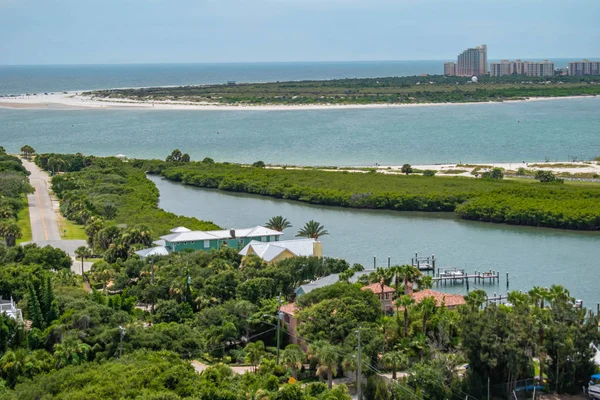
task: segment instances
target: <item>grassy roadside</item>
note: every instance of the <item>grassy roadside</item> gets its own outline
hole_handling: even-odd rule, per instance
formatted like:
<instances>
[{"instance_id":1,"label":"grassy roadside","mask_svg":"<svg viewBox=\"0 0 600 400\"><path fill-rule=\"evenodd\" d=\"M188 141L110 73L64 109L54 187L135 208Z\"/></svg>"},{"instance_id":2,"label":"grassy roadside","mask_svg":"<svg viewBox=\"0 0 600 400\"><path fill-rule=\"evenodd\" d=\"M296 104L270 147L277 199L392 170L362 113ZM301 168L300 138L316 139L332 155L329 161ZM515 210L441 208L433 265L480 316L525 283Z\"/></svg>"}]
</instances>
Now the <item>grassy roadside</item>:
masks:
<instances>
[{"instance_id":1,"label":"grassy roadside","mask_svg":"<svg viewBox=\"0 0 600 400\"><path fill-rule=\"evenodd\" d=\"M22 233L22 238L17 240L17 244L24 242L28 242L32 240L32 234L31 223L28 204L27 199L25 198L23 207L17 216L17 223Z\"/></svg>"},{"instance_id":2,"label":"grassy roadside","mask_svg":"<svg viewBox=\"0 0 600 400\"><path fill-rule=\"evenodd\" d=\"M57 222L59 230L61 237L65 240L87 240L87 236L83 226L66 219L62 215L58 214L57 217Z\"/></svg>"}]
</instances>

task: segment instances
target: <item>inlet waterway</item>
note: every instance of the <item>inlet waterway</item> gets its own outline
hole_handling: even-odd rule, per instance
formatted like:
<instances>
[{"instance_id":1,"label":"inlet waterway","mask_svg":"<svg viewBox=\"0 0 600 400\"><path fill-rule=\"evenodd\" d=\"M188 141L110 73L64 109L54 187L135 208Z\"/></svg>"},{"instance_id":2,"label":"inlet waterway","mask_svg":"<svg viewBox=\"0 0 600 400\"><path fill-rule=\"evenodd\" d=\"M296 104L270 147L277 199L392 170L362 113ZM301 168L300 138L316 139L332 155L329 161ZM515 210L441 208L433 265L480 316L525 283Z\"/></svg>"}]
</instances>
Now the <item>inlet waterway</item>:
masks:
<instances>
[{"instance_id":1,"label":"inlet waterway","mask_svg":"<svg viewBox=\"0 0 600 400\"><path fill-rule=\"evenodd\" d=\"M225 228L240 228L264 224L271 216L284 215L294 226L285 231L284 239L290 239L305 222L314 219L324 225L330 234L322 238L324 255L343 258L352 263L360 263L367 267L372 267L376 255L378 266L386 266L388 255L393 265L409 263L415 252L425 255L435 254L440 268L457 267L468 272L493 270L501 272L501 279L498 284L471 284L469 289L482 288L490 294L507 292L506 273L509 272L510 290L528 290L535 286L549 287L553 284L564 285L577 299L582 299L587 307L594 307L600 300L598 285L600 278L600 234L476 222L462 220L450 213L429 213L347 209L313 205L252 195L238 194L193 187L171 182L156 176L148 176L160 189L160 207L175 213L212 221ZM466 294L466 285L449 285L437 288L443 291Z\"/></svg>"}]
</instances>

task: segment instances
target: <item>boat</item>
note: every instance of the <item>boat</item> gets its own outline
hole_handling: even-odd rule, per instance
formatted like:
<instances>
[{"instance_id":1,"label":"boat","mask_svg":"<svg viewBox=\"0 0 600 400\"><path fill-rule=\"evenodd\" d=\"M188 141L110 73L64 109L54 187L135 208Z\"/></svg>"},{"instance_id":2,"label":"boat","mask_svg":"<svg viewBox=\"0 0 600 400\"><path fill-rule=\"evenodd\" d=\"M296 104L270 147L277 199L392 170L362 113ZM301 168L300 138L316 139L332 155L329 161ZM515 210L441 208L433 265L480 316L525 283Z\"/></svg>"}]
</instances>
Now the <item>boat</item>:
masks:
<instances>
[{"instance_id":1,"label":"boat","mask_svg":"<svg viewBox=\"0 0 600 400\"><path fill-rule=\"evenodd\" d=\"M596 399L600 400L600 374L595 374L591 376L590 381L588 385L588 394L591 399Z\"/></svg>"}]
</instances>

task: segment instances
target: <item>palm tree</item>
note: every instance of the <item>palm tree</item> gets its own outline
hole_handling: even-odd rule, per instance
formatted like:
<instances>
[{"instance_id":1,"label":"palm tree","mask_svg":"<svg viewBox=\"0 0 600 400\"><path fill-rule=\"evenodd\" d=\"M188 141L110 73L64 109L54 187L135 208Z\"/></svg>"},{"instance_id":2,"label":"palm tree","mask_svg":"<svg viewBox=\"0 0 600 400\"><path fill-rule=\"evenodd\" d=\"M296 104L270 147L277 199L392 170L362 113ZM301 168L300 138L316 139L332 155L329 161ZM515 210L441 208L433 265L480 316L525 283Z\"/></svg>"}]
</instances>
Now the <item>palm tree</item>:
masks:
<instances>
[{"instance_id":1,"label":"palm tree","mask_svg":"<svg viewBox=\"0 0 600 400\"><path fill-rule=\"evenodd\" d=\"M89 345L82 342L74 336L69 335L60 342L54 345L54 357L57 363L56 368L59 369L68 365L77 365L87 360L87 356L91 349Z\"/></svg>"},{"instance_id":2,"label":"palm tree","mask_svg":"<svg viewBox=\"0 0 600 400\"><path fill-rule=\"evenodd\" d=\"M0 237L4 238L8 247L12 247L16 245L16 240L22 238L22 233L20 228L15 222L8 220L10 221L0 221Z\"/></svg>"},{"instance_id":3,"label":"palm tree","mask_svg":"<svg viewBox=\"0 0 600 400\"><path fill-rule=\"evenodd\" d=\"M91 271L95 281L102 281L103 285L103 291L106 291L107 284L107 280L111 278L113 274L113 270L108 263L104 261L100 261L92 265Z\"/></svg>"},{"instance_id":4,"label":"palm tree","mask_svg":"<svg viewBox=\"0 0 600 400\"><path fill-rule=\"evenodd\" d=\"M313 220L308 221L302 229L298 231L296 237L303 237L312 238L318 240L320 236L328 235L328 231L323 228L325 227L318 222Z\"/></svg>"},{"instance_id":5,"label":"palm tree","mask_svg":"<svg viewBox=\"0 0 600 400\"><path fill-rule=\"evenodd\" d=\"M435 311L437 304L433 297L427 297L422 300L418 305L423 314L423 334L426 335L427 333L427 323L429 316L433 314Z\"/></svg>"},{"instance_id":6,"label":"palm tree","mask_svg":"<svg viewBox=\"0 0 600 400\"><path fill-rule=\"evenodd\" d=\"M282 363L291 369L293 378L297 380L297 372L302 366L305 356L304 352L300 346L296 344L289 344L284 350L282 356Z\"/></svg>"},{"instance_id":7,"label":"palm tree","mask_svg":"<svg viewBox=\"0 0 600 400\"><path fill-rule=\"evenodd\" d=\"M392 379L397 380L397 370L402 369L406 367L408 363L408 357L401 351L396 350L387 353L381 358L385 366L392 369Z\"/></svg>"},{"instance_id":8,"label":"palm tree","mask_svg":"<svg viewBox=\"0 0 600 400\"><path fill-rule=\"evenodd\" d=\"M398 268L398 275L403 279L404 291L405 295L409 294L409 287L408 282L412 283L423 274L415 267L411 265L403 265Z\"/></svg>"},{"instance_id":9,"label":"palm tree","mask_svg":"<svg viewBox=\"0 0 600 400\"><path fill-rule=\"evenodd\" d=\"M285 218L282 216L273 216L265 225L265 227L281 232L283 232L284 229L292 227L291 223Z\"/></svg>"},{"instance_id":10,"label":"palm tree","mask_svg":"<svg viewBox=\"0 0 600 400\"><path fill-rule=\"evenodd\" d=\"M309 349L310 354L309 357L318 359L318 367L316 373L317 377L322 374L327 374L328 388L332 389L333 376L337 375L338 357L338 349L333 345L325 341L317 341L312 344Z\"/></svg>"},{"instance_id":11,"label":"palm tree","mask_svg":"<svg viewBox=\"0 0 600 400\"><path fill-rule=\"evenodd\" d=\"M381 294L383 294L384 290L385 284L390 282L393 276L393 272L391 269L387 268L379 268L381 267L377 268L374 274L374 277L381 287Z\"/></svg>"},{"instance_id":12,"label":"palm tree","mask_svg":"<svg viewBox=\"0 0 600 400\"><path fill-rule=\"evenodd\" d=\"M21 150L23 157L24 158L29 160L31 156L32 155L36 152L35 151L30 145L26 145L22 146L20 150Z\"/></svg>"},{"instance_id":13,"label":"palm tree","mask_svg":"<svg viewBox=\"0 0 600 400\"><path fill-rule=\"evenodd\" d=\"M408 337L409 317L409 313L408 311L411 306L415 303L414 299L410 296L408 295L404 295L400 297L400 299L396 301L397 306L399 306L403 307L404 319L404 337Z\"/></svg>"},{"instance_id":14,"label":"palm tree","mask_svg":"<svg viewBox=\"0 0 600 400\"><path fill-rule=\"evenodd\" d=\"M82 278L84 275L84 258L90 257L92 254L91 250L86 246L79 246L75 251L75 256L79 258L81 258L81 272Z\"/></svg>"},{"instance_id":15,"label":"palm tree","mask_svg":"<svg viewBox=\"0 0 600 400\"><path fill-rule=\"evenodd\" d=\"M259 365L265 350L264 342L257 340L259 341L249 343L245 348L247 355L247 360L252 366L255 373L257 372L257 366Z\"/></svg>"},{"instance_id":16,"label":"palm tree","mask_svg":"<svg viewBox=\"0 0 600 400\"><path fill-rule=\"evenodd\" d=\"M465 300L466 304L470 306L472 310L479 309L480 309L482 305L486 302L488 297L486 292L480 289L479 289L469 293L466 297L465 295Z\"/></svg>"}]
</instances>

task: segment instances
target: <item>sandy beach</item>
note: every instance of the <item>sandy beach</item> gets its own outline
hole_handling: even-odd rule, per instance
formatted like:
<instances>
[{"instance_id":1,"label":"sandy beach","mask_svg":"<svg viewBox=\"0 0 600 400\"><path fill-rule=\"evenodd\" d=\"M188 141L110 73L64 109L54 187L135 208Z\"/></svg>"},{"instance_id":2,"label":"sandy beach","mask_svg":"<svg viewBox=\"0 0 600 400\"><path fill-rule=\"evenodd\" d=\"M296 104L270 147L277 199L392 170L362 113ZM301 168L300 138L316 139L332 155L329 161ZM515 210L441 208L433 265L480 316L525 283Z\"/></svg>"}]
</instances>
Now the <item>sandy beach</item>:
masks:
<instances>
[{"instance_id":1,"label":"sandy beach","mask_svg":"<svg viewBox=\"0 0 600 400\"><path fill-rule=\"evenodd\" d=\"M0 108L29 109L118 109L145 109L168 110L260 110L270 111L346 109L391 108L445 106L455 106L481 104L497 104L519 102L546 101L565 99L597 98L597 96L540 97L517 100L510 100L502 102L436 103L400 104L349 104L345 105L333 104L281 105L225 105L213 103L166 101L141 101L125 99L105 99L72 92L68 93L33 94L7 97L0 97Z\"/></svg>"}]
</instances>

